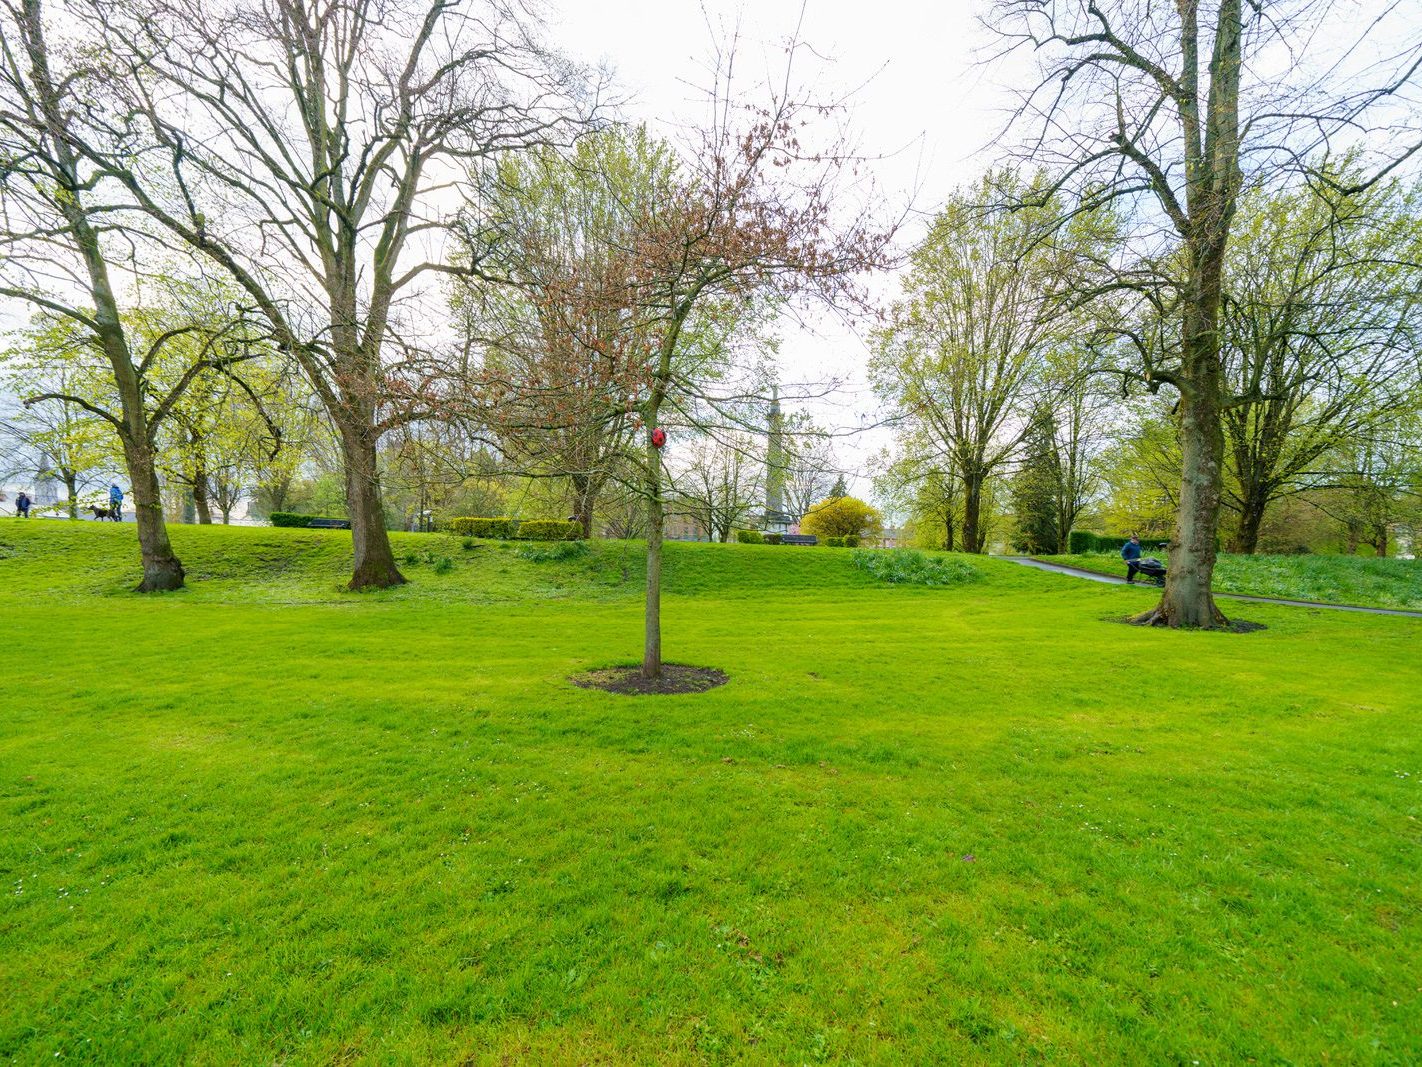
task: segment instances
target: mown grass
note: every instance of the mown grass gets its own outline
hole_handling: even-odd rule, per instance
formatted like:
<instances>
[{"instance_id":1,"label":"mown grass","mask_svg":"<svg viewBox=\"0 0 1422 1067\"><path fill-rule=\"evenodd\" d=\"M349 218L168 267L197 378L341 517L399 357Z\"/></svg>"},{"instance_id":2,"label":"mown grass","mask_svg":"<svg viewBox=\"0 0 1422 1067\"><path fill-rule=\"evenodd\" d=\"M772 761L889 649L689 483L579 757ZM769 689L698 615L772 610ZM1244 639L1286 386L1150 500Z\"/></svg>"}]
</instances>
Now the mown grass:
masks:
<instances>
[{"instance_id":1,"label":"mown grass","mask_svg":"<svg viewBox=\"0 0 1422 1067\"><path fill-rule=\"evenodd\" d=\"M1214 580L1216 591L1318 602L1422 610L1422 563L1415 559L1371 558L1329 555L1219 555ZM1116 552L1039 557L1040 559L1124 577L1126 567ZM1146 555L1165 556L1148 548Z\"/></svg>"},{"instance_id":2,"label":"mown grass","mask_svg":"<svg viewBox=\"0 0 1422 1067\"><path fill-rule=\"evenodd\" d=\"M1245 635L1136 631L1111 620L1154 594L1065 581L996 560L972 560L979 580L949 588L888 585L855 568L848 553L752 546L668 546L667 656L728 671L729 685L693 697L620 697L568 685L571 672L632 659L639 644L640 547L604 542L569 560L522 560L515 549L439 545L453 572L412 565L410 586L370 596L338 593L349 535L312 531L175 529L194 588L148 599L133 595L131 528L2 523L0 755L0 1059L128 1063L725 1062L1414 1062L1422 1057L1422 699L1419 622L1249 605L1267 631ZM443 539L405 537L397 552Z\"/></svg>"}]
</instances>

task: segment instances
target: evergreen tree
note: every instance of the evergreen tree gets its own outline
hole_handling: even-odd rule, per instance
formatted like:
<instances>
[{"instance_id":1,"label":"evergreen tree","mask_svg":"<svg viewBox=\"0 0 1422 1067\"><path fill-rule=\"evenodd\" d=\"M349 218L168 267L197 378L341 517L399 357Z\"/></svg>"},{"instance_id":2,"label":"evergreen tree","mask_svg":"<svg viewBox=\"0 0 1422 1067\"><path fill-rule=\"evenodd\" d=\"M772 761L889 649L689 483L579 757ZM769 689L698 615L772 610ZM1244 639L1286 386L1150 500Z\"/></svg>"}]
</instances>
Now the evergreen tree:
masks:
<instances>
[{"instance_id":1,"label":"evergreen tree","mask_svg":"<svg viewBox=\"0 0 1422 1067\"><path fill-rule=\"evenodd\" d=\"M1015 548L1027 554L1054 554L1060 552L1067 532L1060 529L1058 499L1062 485L1061 466L1055 445L1055 418L1049 406L1040 403L1034 409L1024 443L1024 458L1011 486L1015 525L1012 541Z\"/></svg>"}]
</instances>

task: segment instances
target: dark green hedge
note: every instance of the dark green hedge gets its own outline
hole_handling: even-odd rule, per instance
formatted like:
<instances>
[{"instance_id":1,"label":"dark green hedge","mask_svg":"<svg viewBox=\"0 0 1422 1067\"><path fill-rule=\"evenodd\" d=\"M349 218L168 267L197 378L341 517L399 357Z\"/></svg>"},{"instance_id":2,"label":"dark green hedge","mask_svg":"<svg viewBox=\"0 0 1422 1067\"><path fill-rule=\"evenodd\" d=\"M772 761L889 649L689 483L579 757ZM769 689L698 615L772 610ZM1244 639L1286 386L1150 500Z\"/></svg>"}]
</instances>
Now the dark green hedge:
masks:
<instances>
[{"instance_id":1,"label":"dark green hedge","mask_svg":"<svg viewBox=\"0 0 1422 1067\"><path fill-rule=\"evenodd\" d=\"M1071 554L1085 554L1095 552L1118 552L1125 543L1129 541L1130 537L1100 535L1089 531L1072 530L1069 535L1068 549ZM1165 541L1166 537L1157 537L1141 535L1142 546L1154 548Z\"/></svg>"},{"instance_id":2,"label":"dark green hedge","mask_svg":"<svg viewBox=\"0 0 1422 1067\"><path fill-rule=\"evenodd\" d=\"M760 544L765 543L765 539L761 532L752 530L736 530L736 539L738 543L747 544Z\"/></svg>"},{"instance_id":3,"label":"dark green hedge","mask_svg":"<svg viewBox=\"0 0 1422 1067\"><path fill-rule=\"evenodd\" d=\"M583 532L581 524L575 521L557 520L523 520L517 527L517 538L522 540L537 541L572 541L582 539Z\"/></svg>"},{"instance_id":4,"label":"dark green hedge","mask_svg":"<svg viewBox=\"0 0 1422 1067\"><path fill-rule=\"evenodd\" d=\"M823 539L822 543L828 547L845 547L846 540L844 536L828 536Z\"/></svg>"},{"instance_id":5,"label":"dark green hedge","mask_svg":"<svg viewBox=\"0 0 1422 1067\"><path fill-rule=\"evenodd\" d=\"M445 524L447 531L457 535L506 540L515 538L520 524L518 520L506 517L492 518L470 517L456 517L447 520Z\"/></svg>"},{"instance_id":6,"label":"dark green hedge","mask_svg":"<svg viewBox=\"0 0 1422 1067\"><path fill-rule=\"evenodd\" d=\"M269 520L273 527L304 528L308 527L315 521L328 522L344 522L348 520L327 517L276 511L270 513Z\"/></svg>"},{"instance_id":7,"label":"dark green hedge","mask_svg":"<svg viewBox=\"0 0 1422 1067\"><path fill-rule=\"evenodd\" d=\"M762 535L764 544L774 545L778 545L782 544L782 535L779 533L766 533Z\"/></svg>"},{"instance_id":8,"label":"dark green hedge","mask_svg":"<svg viewBox=\"0 0 1422 1067\"><path fill-rule=\"evenodd\" d=\"M843 542L844 547L853 548L858 548L860 544L861 539L859 535L844 535Z\"/></svg>"},{"instance_id":9,"label":"dark green hedge","mask_svg":"<svg viewBox=\"0 0 1422 1067\"><path fill-rule=\"evenodd\" d=\"M521 520L505 517L454 517L445 521L442 526L447 532L460 536L502 540L557 541L579 540L583 537L581 524L573 521L557 520Z\"/></svg>"}]
</instances>

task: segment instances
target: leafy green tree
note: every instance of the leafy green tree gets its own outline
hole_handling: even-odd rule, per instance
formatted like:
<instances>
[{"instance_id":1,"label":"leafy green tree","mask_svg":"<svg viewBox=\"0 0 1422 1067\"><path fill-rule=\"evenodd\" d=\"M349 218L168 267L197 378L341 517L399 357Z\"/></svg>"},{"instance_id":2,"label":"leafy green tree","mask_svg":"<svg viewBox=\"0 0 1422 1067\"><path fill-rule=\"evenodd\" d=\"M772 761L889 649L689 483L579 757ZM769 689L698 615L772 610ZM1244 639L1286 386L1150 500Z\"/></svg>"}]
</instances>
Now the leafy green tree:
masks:
<instances>
[{"instance_id":1,"label":"leafy green tree","mask_svg":"<svg viewBox=\"0 0 1422 1067\"><path fill-rule=\"evenodd\" d=\"M850 496L832 496L816 503L800 522L801 533L814 535L820 538L850 536L871 537L878 536L882 529L882 517L878 510L860 499Z\"/></svg>"},{"instance_id":2,"label":"leafy green tree","mask_svg":"<svg viewBox=\"0 0 1422 1067\"><path fill-rule=\"evenodd\" d=\"M1058 494L1062 478L1061 463L1055 447L1056 428L1054 415L1048 405L1040 404L1035 408L1023 445L1023 457L1011 481L1011 495L1014 518L1013 547L1028 554L1055 554L1063 551L1064 534L1059 525Z\"/></svg>"}]
</instances>

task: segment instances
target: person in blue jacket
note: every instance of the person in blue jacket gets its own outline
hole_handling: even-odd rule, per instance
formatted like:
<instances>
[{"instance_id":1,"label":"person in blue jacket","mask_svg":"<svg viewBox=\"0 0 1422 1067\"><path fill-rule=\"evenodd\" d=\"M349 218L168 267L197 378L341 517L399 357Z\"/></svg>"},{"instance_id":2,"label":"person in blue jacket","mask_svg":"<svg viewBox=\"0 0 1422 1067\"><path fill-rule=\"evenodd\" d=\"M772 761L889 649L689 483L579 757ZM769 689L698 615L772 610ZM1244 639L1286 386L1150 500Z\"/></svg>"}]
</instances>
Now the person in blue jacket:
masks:
<instances>
[{"instance_id":1,"label":"person in blue jacket","mask_svg":"<svg viewBox=\"0 0 1422 1067\"><path fill-rule=\"evenodd\" d=\"M122 521L122 506L124 498L123 492L117 484L112 484L109 493L109 498L112 517L115 522Z\"/></svg>"},{"instance_id":2,"label":"person in blue jacket","mask_svg":"<svg viewBox=\"0 0 1422 1067\"><path fill-rule=\"evenodd\" d=\"M1136 575L1138 571L1138 562L1142 555L1142 551L1138 535L1132 534L1128 542L1121 547L1121 556L1127 565L1128 571L1126 580L1128 584L1134 584Z\"/></svg>"}]
</instances>

